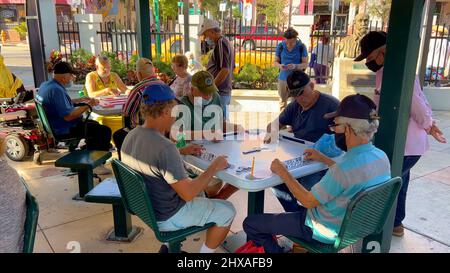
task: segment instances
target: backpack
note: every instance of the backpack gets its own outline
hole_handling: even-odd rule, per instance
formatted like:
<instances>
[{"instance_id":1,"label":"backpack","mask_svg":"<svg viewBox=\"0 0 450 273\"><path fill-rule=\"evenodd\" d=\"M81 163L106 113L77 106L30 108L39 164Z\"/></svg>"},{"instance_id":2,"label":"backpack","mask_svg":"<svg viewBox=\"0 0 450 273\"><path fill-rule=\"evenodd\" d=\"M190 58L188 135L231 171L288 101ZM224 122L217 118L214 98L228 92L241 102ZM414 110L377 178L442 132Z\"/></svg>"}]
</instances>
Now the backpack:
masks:
<instances>
[{"instance_id":1,"label":"backpack","mask_svg":"<svg viewBox=\"0 0 450 273\"><path fill-rule=\"evenodd\" d=\"M300 62L301 64L301 60L303 53L303 51L306 50L305 45L300 41L302 40L298 39L296 40L299 41L301 45L299 49L300 57ZM280 62L281 60L281 55L283 51L283 48L285 47L281 46L280 51L280 56L276 56L280 58ZM278 46L279 46L283 43L281 42Z\"/></svg>"}]
</instances>

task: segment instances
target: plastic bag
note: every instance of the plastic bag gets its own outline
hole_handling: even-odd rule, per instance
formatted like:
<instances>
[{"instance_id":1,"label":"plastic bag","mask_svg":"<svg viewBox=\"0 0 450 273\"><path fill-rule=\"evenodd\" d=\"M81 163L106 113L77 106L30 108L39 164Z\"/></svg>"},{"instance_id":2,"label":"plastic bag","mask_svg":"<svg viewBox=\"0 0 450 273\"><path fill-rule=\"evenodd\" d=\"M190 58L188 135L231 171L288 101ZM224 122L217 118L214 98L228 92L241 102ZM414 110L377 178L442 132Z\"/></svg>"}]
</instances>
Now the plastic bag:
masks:
<instances>
[{"instance_id":1,"label":"plastic bag","mask_svg":"<svg viewBox=\"0 0 450 273\"><path fill-rule=\"evenodd\" d=\"M333 134L324 134L313 146L312 148L317 150L328 157L332 158L341 155L343 151L339 148L336 145L335 139L335 135Z\"/></svg>"},{"instance_id":2,"label":"plastic bag","mask_svg":"<svg viewBox=\"0 0 450 273\"><path fill-rule=\"evenodd\" d=\"M236 253L265 253L264 248L261 246L256 246L254 242L251 240L250 240L242 246L238 248L235 252Z\"/></svg>"}]
</instances>

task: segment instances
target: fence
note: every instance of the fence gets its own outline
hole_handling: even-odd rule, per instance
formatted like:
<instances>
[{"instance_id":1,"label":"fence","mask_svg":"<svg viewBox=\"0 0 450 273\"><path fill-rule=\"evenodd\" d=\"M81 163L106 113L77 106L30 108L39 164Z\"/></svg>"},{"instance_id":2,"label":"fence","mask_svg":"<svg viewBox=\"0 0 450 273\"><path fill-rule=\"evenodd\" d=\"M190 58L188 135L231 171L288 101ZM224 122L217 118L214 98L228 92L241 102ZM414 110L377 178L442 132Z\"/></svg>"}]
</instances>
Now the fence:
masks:
<instances>
[{"instance_id":1,"label":"fence","mask_svg":"<svg viewBox=\"0 0 450 273\"><path fill-rule=\"evenodd\" d=\"M19 23L0 23L0 30L6 30L13 29L18 26L19 26Z\"/></svg>"},{"instance_id":2,"label":"fence","mask_svg":"<svg viewBox=\"0 0 450 273\"><path fill-rule=\"evenodd\" d=\"M69 60L71 55L75 50L80 48L80 39L78 23L70 22L65 23L63 22L57 22L57 30L60 48L60 51L63 57L67 60Z\"/></svg>"},{"instance_id":3,"label":"fence","mask_svg":"<svg viewBox=\"0 0 450 273\"><path fill-rule=\"evenodd\" d=\"M450 34L448 29L445 25L439 26L433 26L429 44L429 48L427 54L427 58L425 74L425 85L429 85L438 87L443 86L449 86L450 84L449 63L450 47Z\"/></svg>"},{"instance_id":4,"label":"fence","mask_svg":"<svg viewBox=\"0 0 450 273\"><path fill-rule=\"evenodd\" d=\"M126 62L127 66L129 63L132 55L137 54L137 35L134 25L128 26L123 25L120 21L111 21L100 24L100 29L97 33L100 37L102 51L111 52L115 53L118 58ZM178 22L168 20L161 25L160 32L156 32L156 27L152 25L151 38L151 42L152 59L161 59L164 61L170 61L170 58L175 55L183 53L183 43L182 34L179 30ZM158 48L157 44L160 44L160 51Z\"/></svg>"}]
</instances>

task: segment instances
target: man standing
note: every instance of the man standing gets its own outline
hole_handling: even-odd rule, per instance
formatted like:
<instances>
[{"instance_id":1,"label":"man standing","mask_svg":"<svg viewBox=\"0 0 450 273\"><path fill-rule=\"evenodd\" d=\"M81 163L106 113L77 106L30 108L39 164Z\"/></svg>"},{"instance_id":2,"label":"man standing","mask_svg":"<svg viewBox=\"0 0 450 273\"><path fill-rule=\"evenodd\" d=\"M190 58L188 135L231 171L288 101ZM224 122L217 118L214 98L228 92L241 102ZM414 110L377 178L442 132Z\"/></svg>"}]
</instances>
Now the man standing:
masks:
<instances>
[{"instance_id":1,"label":"man standing","mask_svg":"<svg viewBox=\"0 0 450 273\"><path fill-rule=\"evenodd\" d=\"M295 70L303 70L307 68L308 64L308 53L306 48L303 44L298 38L298 32L294 28L290 27L283 33L284 41L278 44L276 51L276 55L275 59L274 66L279 68L280 72L278 82L278 92L281 99L280 106L280 111L283 111L286 107L289 96L289 92L287 86L287 77Z\"/></svg>"},{"instance_id":2,"label":"man standing","mask_svg":"<svg viewBox=\"0 0 450 273\"><path fill-rule=\"evenodd\" d=\"M227 108L231 101L232 81L234 62L234 50L228 39L223 36L218 22L210 19L205 19L198 34L200 35L204 35L208 45L214 45L214 49L207 64L206 69L209 72L214 76L214 83L219 89L220 100L223 108L223 116L226 120L228 117L228 110Z\"/></svg>"},{"instance_id":3,"label":"man standing","mask_svg":"<svg viewBox=\"0 0 450 273\"><path fill-rule=\"evenodd\" d=\"M439 142L446 143L446 140L442 133L433 120L431 108L422 90L418 76L416 75L415 79L411 105L404 155L402 173L402 186L398 198L393 233L394 236L403 236L404 230L402 223L405 217L406 201L406 197L410 176L410 169L417 163L420 158L429 148L428 135L432 136ZM376 87L374 97L374 101L379 109L380 92L381 90L386 47L386 33L381 31L371 31L362 38L360 44L361 54L355 58L355 61L360 61L366 58L366 65L368 69L376 73Z\"/></svg>"}]
</instances>

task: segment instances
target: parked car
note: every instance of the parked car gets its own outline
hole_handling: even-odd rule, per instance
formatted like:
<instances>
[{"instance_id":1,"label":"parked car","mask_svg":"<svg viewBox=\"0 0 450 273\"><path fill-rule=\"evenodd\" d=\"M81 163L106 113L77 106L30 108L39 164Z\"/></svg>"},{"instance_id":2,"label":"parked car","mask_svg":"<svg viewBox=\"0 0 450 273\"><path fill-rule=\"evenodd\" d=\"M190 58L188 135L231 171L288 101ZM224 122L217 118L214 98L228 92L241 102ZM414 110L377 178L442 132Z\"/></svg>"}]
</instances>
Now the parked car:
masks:
<instances>
[{"instance_id":1,"label":"parked car","mask_svg":"<svg viewBox=\"0 0 450 273\"><path fill-rule=\"evenodd\" d=\"M257 48L264 49L268 49L275 50L276 46L283 40L283 31L277 27L269 26L247 26L236 29L236 33L234 36L235 44L241 47L246 50L256 50Z\"/></svg>"}]
</instances>

